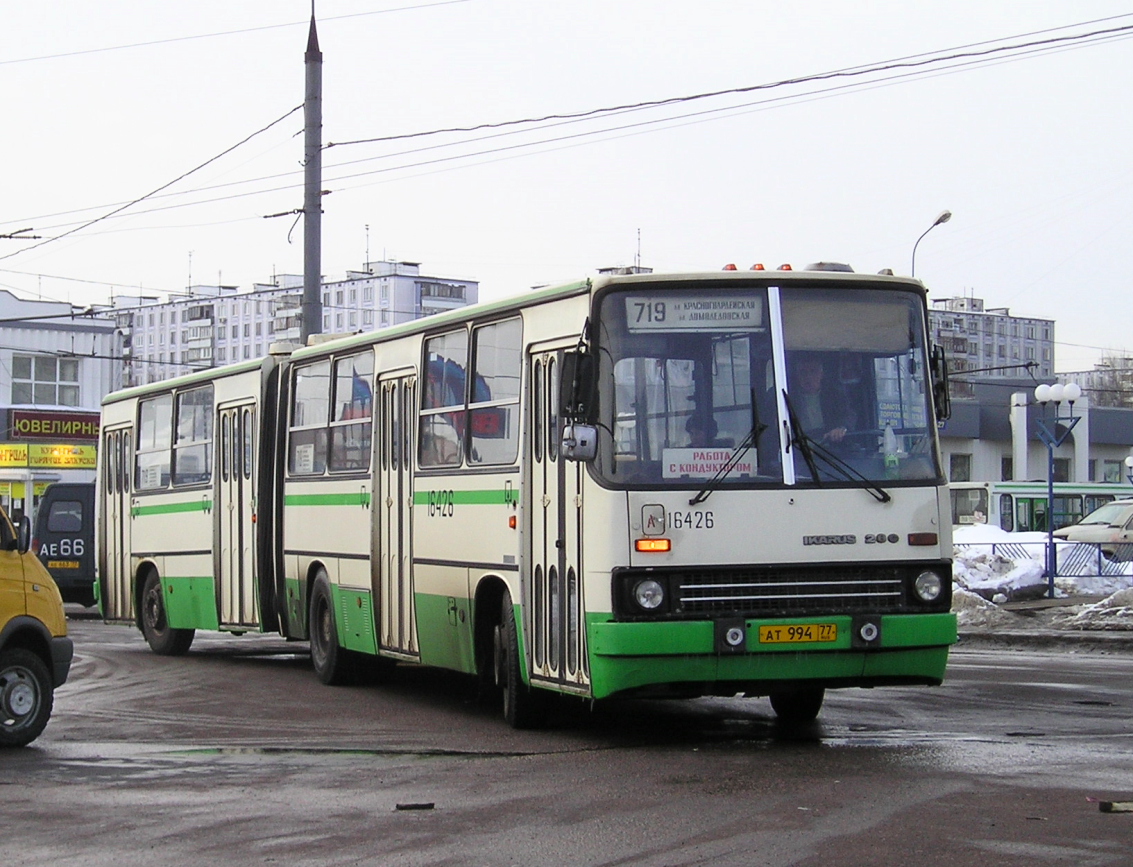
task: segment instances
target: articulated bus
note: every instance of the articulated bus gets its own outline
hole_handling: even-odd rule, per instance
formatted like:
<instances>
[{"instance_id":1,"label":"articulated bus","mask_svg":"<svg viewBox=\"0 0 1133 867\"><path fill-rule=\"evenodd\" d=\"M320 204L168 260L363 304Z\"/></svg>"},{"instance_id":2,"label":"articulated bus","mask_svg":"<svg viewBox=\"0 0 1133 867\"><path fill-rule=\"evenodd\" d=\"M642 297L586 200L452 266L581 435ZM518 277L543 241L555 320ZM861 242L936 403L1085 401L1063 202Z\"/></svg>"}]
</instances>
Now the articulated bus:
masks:
<instances>
[{"instance_id":1,"label":"articulated bus","mask_svg":"<svg viewBox=\"0 0 1133 867\"><path fill-rule=\"evenodd\" d=\"M138 626L156 654L184 654L197 629L266 632L309 641L314 671L326 684L344 681L362 665L379 672L396 663L438 666L475 676L485 694L502 694L505 718L517 728L542 723L554 694L585 698L724 695L768 696L780 720L813 721L829 688L940 684L957 627L951 604L951 524L936 423L948 411L944 355L928 344L925 289L903 278L801 270L603 277L478 306L108 395L103 402L98 494L99 595L105 620Z\"/></svg>"},{"instance_id":2,"label":"articulated bus","mask_svg":"<svg viewBox=\"0 0 1133 867\"><path fill-rule=\"evenodd\" d=\"M1047 531L1048 496L1050 492L1046 481L1001 481L997 482L954 482L949 485L953 527L988 524L1010 532ZM1100 482L1054 482L1053 489L1053 531L1076 523L1102 505L1115 499L1133 497L1133 485Z\"/></svg>"}]
</instances>

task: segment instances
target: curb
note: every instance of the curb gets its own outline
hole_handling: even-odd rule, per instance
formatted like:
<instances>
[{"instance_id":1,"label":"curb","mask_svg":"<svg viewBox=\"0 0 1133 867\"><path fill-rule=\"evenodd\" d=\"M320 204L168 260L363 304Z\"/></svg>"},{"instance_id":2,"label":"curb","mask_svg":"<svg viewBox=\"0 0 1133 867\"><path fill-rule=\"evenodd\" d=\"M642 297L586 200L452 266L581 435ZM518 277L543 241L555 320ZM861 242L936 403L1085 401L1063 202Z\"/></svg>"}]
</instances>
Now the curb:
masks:
<instances>
[{"instance_id":1,"label":"curb","mask_svg":"<svg viewBox=\"0 0 1133 867\"><path fill-rule=\"evenodd\" d=\"M1089 631L1067 630L1033 631L997 630L984 632L960 632L955 649L1052 649L1069 652L1133 653L1133 631Z\"/></svg>"}]
</instances>

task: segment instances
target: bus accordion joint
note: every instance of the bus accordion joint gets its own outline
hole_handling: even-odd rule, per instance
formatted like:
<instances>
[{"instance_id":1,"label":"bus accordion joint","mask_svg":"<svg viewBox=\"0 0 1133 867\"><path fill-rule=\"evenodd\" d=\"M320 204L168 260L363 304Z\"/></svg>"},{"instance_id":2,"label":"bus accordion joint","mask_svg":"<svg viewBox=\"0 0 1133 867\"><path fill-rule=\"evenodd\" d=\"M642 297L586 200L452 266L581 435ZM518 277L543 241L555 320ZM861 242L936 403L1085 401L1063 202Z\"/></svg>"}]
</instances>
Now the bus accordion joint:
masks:
<instances>
[{"instance_id":1,"label":"bus accordion joint","mask_svg":"<svg viewBox=\"0 0 1133 867\"><path fill-rule=\"evenodd\" d=\"M645 538L635 540L635 550L640 553L665 553L671 551L671 543L669 539L663 538Z\"/></svg>"},{"instance_id":2,"label":"bus accordion joint","mask_svg":"<svg viewBox=\"0 0 1133 867\"><path fill-rule=\"evenodd\" d=\"M935 546L938 542L938 534L933 532L918 532L908 534L908 544L911 546Z\"/></svg>"}]
</instances>

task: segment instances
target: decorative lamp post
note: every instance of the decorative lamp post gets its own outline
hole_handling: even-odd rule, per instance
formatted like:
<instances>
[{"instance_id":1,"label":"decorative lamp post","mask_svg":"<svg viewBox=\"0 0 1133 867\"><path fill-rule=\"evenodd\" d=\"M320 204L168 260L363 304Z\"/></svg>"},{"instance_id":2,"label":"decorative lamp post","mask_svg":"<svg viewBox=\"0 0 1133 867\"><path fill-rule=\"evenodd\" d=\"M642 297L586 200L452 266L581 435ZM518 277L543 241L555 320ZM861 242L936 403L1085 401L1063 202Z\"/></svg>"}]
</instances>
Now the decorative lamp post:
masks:
<instances>
[{"instance_id":1,"label":"decorative lamp post","mask_svg":"<svg viewBox=\"0 0 1133 867\"><path fill-rule=\"evenodd\" d=\"M1127 479L1132 486L1133 484L1133 455L1125 457L1124 461Z\"/></svg>"},{"instance_id":2,"label":"decorative lamp post","mask_svg":"<svg viewBox=\"0 0 1133 867\"><path fill-rule=\"evenodd\" d=\"M1037 420L1039 438L1046 446L1048 453L1047 475L1048 479L1047 513L1046 518L1048 538L1047 542L1045 571L1048 582L1048 596L1053 599L1055 592L1054 581L1057 570L1057 556L1053 541L1054 521L1054 450L1063 444L1079 420L1073 413L1074 403L1081 397L1081 389L1075 382L1064 384L1059 383L1054 385L1042 384L1034 389L1035 398L1042 408L1042 417ZM1046 406L1053 402L1053 413L1048 416ZM1066 415L1062 415L1062 404L1065 400L1067 404Z\"/></svg>"},{"instance_id":3,"label":"decorative lamp post","mask_svg":"<svg viewBox=\"0 0 1133 867\"><path fill-rule=\"evenodd\" d=\"M952 215L949 210L945 210L940 213L932 224L922 233L913 246L911 261L911 276L915 277L915 259L917 247L922 239L935 227L949 221Z\"/></svg>"}]
</instances>

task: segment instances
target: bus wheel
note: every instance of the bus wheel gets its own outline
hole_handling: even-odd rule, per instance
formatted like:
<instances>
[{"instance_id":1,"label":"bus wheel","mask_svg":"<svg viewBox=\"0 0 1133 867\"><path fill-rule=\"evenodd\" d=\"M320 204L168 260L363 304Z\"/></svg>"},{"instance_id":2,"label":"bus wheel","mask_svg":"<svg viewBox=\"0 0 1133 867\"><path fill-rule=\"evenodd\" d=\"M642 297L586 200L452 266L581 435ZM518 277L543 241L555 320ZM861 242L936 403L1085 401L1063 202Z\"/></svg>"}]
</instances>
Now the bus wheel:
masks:
<instances>
[{"instance_id":1,"label":"bus wheel","mask_svg":"<svg viewBox=\"0 0 1133 867\"><path fill-rule=\"evenodd\" d=\"M181 655L187 652L193 642L195 629L178 629L169 627L164 609L160 576L151 570L146 580L142 591L141 622L143 634L152 651L158 655L173 656Z\"/></svg>"},{"instance_id":2,"label":"bus wheel","mask_svg":"<svg viewBox=\"0 0 1133 867\"><path fill-rule=\"evenodd\" d=\"M348 682L348 652L338 644L330 585L325 570L320 569L316 576L311 596L308 626L311 658L315 672L320 681L328 685L339 685Z\"/></svg>"},{"instance_id":3,"label":"bus wheel","mask_svg":"<svg viewBox=\"0 0 1133 867\"><path fill-rule=\"evenodd\" d=\"M818 717L824 698L825 688L810 688L792 691L773 693L769 696L771 704L779 721L785 724L798 725L812 722Z\"/></svg>"},{"instance_id":4,"label":"bus wheel","mask_svg":"<svg viewBox=\"0 0 1133 867\"><path fill-rule=\"evenodd\" d=\"M518 631L510 594L505 591L502 599L501 620L495 631L494 642L495 668L497 685L502 688L504 718L515 729L540 728L546 721L548 706L548 695L542 691L533 689L523 682L520 670Z\"/></svg>"},{"instance_id":5,"label":"bus wheel","mask_svg":"<svg viewBox=\"0 0 1133 867\"><path fill-rule=\"evenodd\" d=\"M53 705L53 686L51 676L44 662L35 654L23 648L13 648L0 655L0 747L16 747L28 744L41 734L47 724Z\"/></svg>"}]
</instances>

